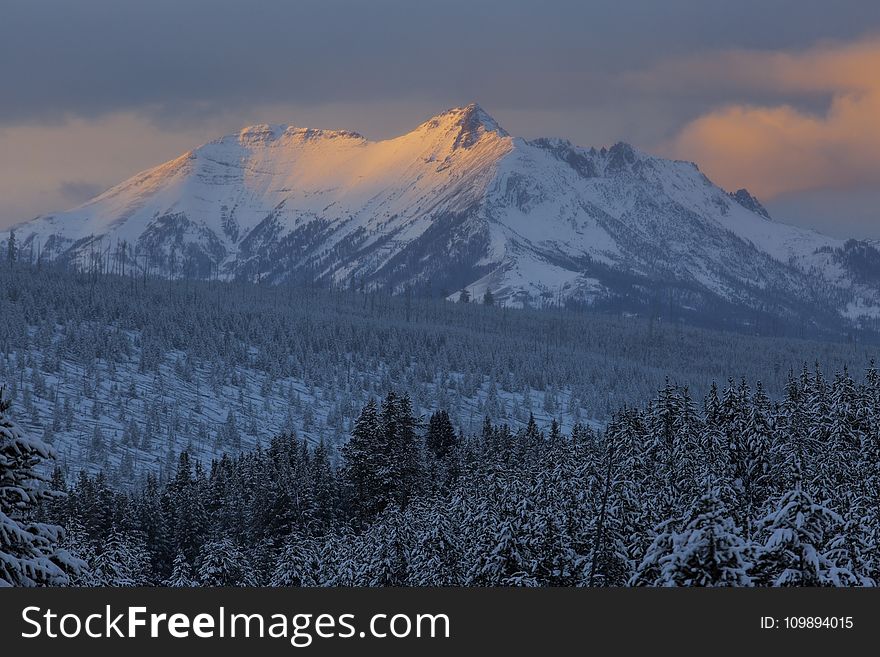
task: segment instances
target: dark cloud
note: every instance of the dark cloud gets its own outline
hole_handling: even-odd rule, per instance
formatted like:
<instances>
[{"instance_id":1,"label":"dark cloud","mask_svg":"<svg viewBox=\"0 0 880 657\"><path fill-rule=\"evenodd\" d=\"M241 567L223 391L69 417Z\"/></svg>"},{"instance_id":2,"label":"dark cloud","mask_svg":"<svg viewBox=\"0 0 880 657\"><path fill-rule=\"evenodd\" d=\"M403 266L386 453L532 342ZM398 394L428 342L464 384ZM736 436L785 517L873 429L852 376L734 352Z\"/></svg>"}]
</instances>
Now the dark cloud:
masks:
<instances>
[{"instance_id":1,"label":"dark cloud","mask_svg":"<svg viewBox=\"0 0 880 657\"><path fill-rule=\"evenodd\" d=\"M695 75L675 64L730 50L797 52L827 40L848 43L880 31L880 2L860 0L780 0L447 0L429 3L410 0L76 0L3 0L0 12L0 225L81 202L107 186L218 135L258 122L291 122L306 126L355 129L374 139L400 134L447 107L478 100L512 133L528 137L558 134L588 147L625 139L651 150L676 141L681 130L730 103L771 107L792 104L801 115L825 115L832 94L753 85L749 79ZM875 236L867 198L850 203L854 226ZM778 205L786 219L800 208L834 208L834 203L800 203L794 198Z\"/></svg>"},{"instance_id":2,"label":"dark cloud","mask_svg":"<svg viewBox=\"0 0 880 657\"><path fill-rule=\"evenodd\" d=\"M51 121L74 115L91 117L114 111L149 108L165 120L266 103L320 104L406 97L433 101L444 107L478 97L485 106L518 109L578 108L620 101L617 75L655 60L707 48L786 48L824 38L849 38L880 22L880 4L862 0L838 0L832 13L826 2L811 0L668 0L527 2L520 0L446 0L440 4L398 0L253 0L152 0L148 2L120 2L116 0L5 0L0 28L0 76L7 91L0 103L0 122Z\"/></svg>"}]
</instances>

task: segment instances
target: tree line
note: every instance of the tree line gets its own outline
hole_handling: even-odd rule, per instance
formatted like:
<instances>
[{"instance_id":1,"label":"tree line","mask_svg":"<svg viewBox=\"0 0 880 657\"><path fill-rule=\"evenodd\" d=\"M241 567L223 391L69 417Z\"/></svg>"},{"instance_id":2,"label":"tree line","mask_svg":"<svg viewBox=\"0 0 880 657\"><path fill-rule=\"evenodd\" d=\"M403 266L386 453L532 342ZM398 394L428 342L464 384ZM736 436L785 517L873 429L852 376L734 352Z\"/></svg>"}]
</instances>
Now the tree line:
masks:
<instances>
[{"instance_id":1,"label":"tree line","mask_svg":"<svg viewBox=\"0 0 880 657\"><path fill-rule=\"evenodd\" d=\"M876 550L880 523L880 377L872 364L858 383L844 370L827 379L818 367L790 375L785 395L774 403L760 387L729 381L723 390L713 387L699 404L686 389L668 382L645 408L621 408L601 433L579 424L565 435L555 423L542 429L533 421L518 431L486 419L481 432L462 436L440 409L424 420L415 416L409 397L393 393L363 406L337 466L322 443L314 447L292 434L279 435L265 448L217 459L206 467L181 453L175 475L162 483L154 475L137 491L114 489L103 476L83 473L69 483L57 469L48 487L63 494L41 494L16 501L3 489L3 522L42 528L39 550L56 566L30 576L33 582L92 585L475 586L872 586L880 577ZM3 456L4 483L35 475L33 460L50 455L37 447L26 467ZM8 564L16 561L15 535L3 527L4 579L27 584ZM0 453L11 454L9 434L6 428Z\"/></svg>"},{"instance_id":2,"label":"tree line","mask_svg":"<svg viewBox=\"0 0 880 657\"><path fill-rule=\"evenodd\" d=\"M877 344L813 342L707 331L661 320L556 310L513 309L479 303L454 303L412 295L238 282L138 279L109 274L94 277L51 261L36 267L0 261L0 381L5 381L19 424L57 450L62 466L103 472L116 486L136 482L149 470L167 479L183 449L206 465L224 452L249 450L272 435L292 430L315 446L322 438L330 450L346 440L362 406L394 387L409 394L419 417L444 408L457 429L477 433L486 414L496 422L525 427L532 412L542 426L555 417L569 433L575 421L606 422L617 408L650 400L667 375L702 399L713 377L723 372L763 381L771 397L783 394L788 369L816 358L833 370L874 357Z\"/></svg>"}]
</instances>

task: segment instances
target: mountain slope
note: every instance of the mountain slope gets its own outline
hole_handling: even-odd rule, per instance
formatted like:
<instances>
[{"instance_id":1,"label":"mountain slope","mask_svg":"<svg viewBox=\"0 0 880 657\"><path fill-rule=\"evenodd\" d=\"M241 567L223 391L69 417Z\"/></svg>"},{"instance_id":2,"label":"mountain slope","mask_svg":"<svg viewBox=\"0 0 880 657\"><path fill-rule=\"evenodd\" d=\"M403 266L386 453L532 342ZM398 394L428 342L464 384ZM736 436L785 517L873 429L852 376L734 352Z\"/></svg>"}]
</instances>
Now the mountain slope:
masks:
<instances>
[{"instance_id":1,"label":"mountain slope","mask_svg":"<svg viewBox=\"0 0 880 657\"><path fill-rule=\"evenodd\" d=\"M334 282L338 284L417 288L450 294L465 286L473 296L490 290L497 299L512 305L571 302L643 312L679 314L750 326L780 319L831 329L874 322L880 315L880 254L870 243L838 240L772 221L763 206L744 189L731 195L710 182L694 164L655 158L621 142L608 149L582 149L560 139L526 140L510 136L476 104L443 112L402 137L373 143L353 132L258 125L210 143L126 181L72 211L37 218L15 228L21 251L116 270L146 270L160 275Z\"/></svg>"}]
</instances>

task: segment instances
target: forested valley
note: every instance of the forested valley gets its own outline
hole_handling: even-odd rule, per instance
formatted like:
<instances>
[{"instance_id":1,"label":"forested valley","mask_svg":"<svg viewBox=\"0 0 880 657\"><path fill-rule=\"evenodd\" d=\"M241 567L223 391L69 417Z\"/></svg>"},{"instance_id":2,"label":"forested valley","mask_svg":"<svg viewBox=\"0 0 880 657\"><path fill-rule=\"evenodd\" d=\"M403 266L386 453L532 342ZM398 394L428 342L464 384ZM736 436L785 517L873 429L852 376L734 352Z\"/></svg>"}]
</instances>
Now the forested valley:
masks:
<instances>
[{"instance_id":1,"label":"forested valley","mask_svg":"<svg viewBox=\"0 0 880 657\"><path fill-rule=\"evenodd\" d=\"M685 389L667 383L646 407L620 409L601 432L579 424L565 435L555 422L543 429L531 421L518 430L486 420L480 433L459 434L443 409L418 419L408 395L391 392L380 402L370 400L360 412L336 467L323 444L312 447L293 434L276 435L263 449L202 463L181 452L175 474L164 483L151 474L139 490L113 488L102 474L81 473L69 482L57 468L47 487L63 494L37 495L26 516L34 527L64 527L48 580L80 585L243 586L873 586L878 578L877 541L880 534L880 376L872 363L859 383L844 371L827 378L819 369L792 374L782 399L772 402L761 386L731 381L721 391L714 387L699 403Z\"/></svg>"},{"instance_id":2,"label":"forested valley","mask_svg":"<svg viewBox=\"0 0 880 657\"><path fill-rule=\"evenodd\" d=\"M55 263L1 263L0 268L0 376L19 425L57 450L61 467L72 477L82 468L93 474L100 472L114 485L143 485L149 472L165 481L174 474L181 451L206 464L225 453L232 455L251 450L282 433L294 433L313 447L323 441L334 464L364 404L393 390L408 394L417 416L445 409L458 432L479 433L485 417L518 431L533 417L542 428L556 420L567 434L578 422L599 429L621 407L644 405L668 379L701 400L714 381L739 380L762 381L769 396L783 395L789 371L819 361L830 371L862 367L877 355L876 342L816 342L792 336L760 337L744 327L742 334L702 330L663 318L662 308L643 317L561 308L509 309L480 298L465 304L365 288L355 282L341 290L300 285L272 286L233 282L152 279L133 272L122 275L67 269Z\"/></svg>"},{"instance_id":3,"label":"forested valley","mask_svg":"<svg viewBox=\"0 0 880 657\"><path fill-rule=\"evenodd\" d=\"M0 266L0 513L0 580L5 583L132 586L236 585L368 586L873 585L880 575L876 554L880 532L880 384L872 342L823 342L696 329L676 322L561 308L510 310L485 299L464 303L351 287L340 289L158 279L65 270L57 265Z\"/></svg>"}]
</instances>

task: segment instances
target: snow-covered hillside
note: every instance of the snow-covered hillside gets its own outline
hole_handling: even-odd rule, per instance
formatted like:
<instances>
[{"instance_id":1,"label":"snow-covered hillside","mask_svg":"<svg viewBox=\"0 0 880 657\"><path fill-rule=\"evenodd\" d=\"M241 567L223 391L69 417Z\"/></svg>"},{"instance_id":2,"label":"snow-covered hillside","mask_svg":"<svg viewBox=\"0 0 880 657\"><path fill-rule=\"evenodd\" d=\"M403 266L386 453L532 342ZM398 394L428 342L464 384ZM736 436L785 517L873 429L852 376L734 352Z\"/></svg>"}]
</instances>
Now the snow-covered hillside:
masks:
<instances>
[{"instance_id":1,"label":"snow-covered hillside","mask_svg":"<svg viewBox=\"0 0 880 657\"><path fill-rule=\"evenodd\" d=\"M857 342L822 343L703 330L665 321L558 310L515 310L381 293L331 290L295 285L272 286L230 282L170 281L132 276L78 274L55 266L30 267L0 260L0 382L17 423L56 448L64 468L98 470L123 482L146 472L169 472L182 450L205 463L225 452L248 450L288 430L314 445L322 441L331 448L347 439L358 413L371 397L381 398L393 390L410 395L417 416L443 408L465 436L480 432L485 418L517 428L526 425L531 414L542 429L556 420L567 433L575 423L602 424L619 408L643 403L668 379L688 388L699 403L713 380L723 383L729 377L761 378L769 394L782 394L790 370L818 360L835 371L849 364L854 371L877 356L875 347Z\"/></svg>"},{"instance_id":2,"label":"snow-covered hillside","mask_svg":"<svg viewBox=\"0 0 880 657\"><path fill-rule=\"evenodd\" d=\"M32 257L71 259L84 267L120 272L134 267L167 276L281 281L316 280L360 287L414 288L455 295L464 287L475 297L488 292L509 305L542 305L566 301L632 309L673 306L698 317L712 316L747 327L767 316L828 326L875 321L880 315L880 254L870 243L839 240L773 221L758 201L743 189L731 195L708 180L693 163L658 159L621 142L608 149L583 149L561 139L526 140L510 136L480 107L474 104L441 113L402 137L374 143L353 132L259 125L217 140L131 178L72 211L34 219L15 228L18 249Z\"/></svg>"}]
</instances>

